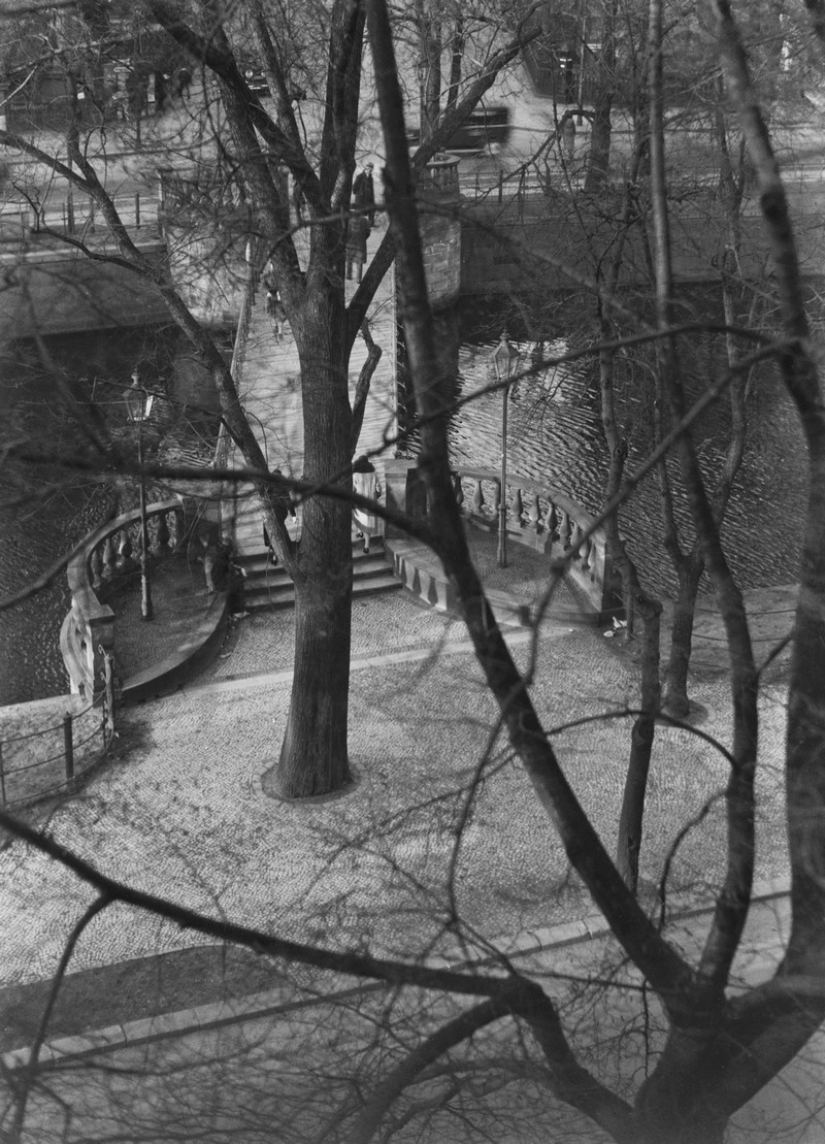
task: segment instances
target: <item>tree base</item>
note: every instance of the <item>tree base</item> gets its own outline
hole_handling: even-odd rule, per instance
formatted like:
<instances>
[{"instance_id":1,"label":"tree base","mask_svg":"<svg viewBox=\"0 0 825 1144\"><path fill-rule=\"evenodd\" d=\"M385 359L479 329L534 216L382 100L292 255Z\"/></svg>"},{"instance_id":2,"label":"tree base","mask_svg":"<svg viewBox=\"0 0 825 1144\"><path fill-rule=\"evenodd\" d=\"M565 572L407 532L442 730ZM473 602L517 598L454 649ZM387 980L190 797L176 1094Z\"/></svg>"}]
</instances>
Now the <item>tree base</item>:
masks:
<instances>
[{"instance_id":1,"label":"tree base","mask_svg":"<svg viewBox=\"0 0 825 1144\"><path fill-rule=\"evenodd\" d=\"M678 720L681 722L693 725L700 725L708 720L708 711L706 707L692 700L688 701L687 711L683 711L681 708L677 710L672 709L666 699L662 706L662 714Z\"/></svg>"},{"instance_id":2,"label":"tree base","mask_svg":"<svg viewBox=\"0 0 825 1144\"><path fill-rule=\"evenodd\" d=\"M291 803L308 803L312 805L346 797L353 793L359 782L359 777L350 764L348 778L344 785L331 790L308 793L292 793L283 783L280 773L280 765L277 761L261 775L261 787L263 792L267 797L277 801Z\"/></svg>"}]
</instances>

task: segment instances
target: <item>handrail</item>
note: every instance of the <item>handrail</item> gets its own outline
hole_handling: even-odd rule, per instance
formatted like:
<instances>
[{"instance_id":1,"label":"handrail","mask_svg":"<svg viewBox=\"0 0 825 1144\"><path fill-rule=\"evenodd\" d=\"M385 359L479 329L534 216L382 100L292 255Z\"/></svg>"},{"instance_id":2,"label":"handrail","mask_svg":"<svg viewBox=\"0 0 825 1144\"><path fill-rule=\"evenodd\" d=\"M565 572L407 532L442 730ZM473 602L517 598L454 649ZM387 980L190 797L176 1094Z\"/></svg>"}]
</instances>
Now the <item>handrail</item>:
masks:
<instances>
[{"instance_id":1,"label":"handrail","mask_svg":"<svg viewBox=\"0 0 825 1144\"><path fill-rule=\"evenodd\" d=\"M106 654L114 654L114 610L98 598L97 587L115 575L119 568L129 565L133 548L129 530L136 530L139 545L140 509L134 509L106 522L91 532L84 543L67 566L67 577L72 599L72 610L64 623L61 635L61 649L73 690L93 699L103 672ZM173 512L179 521L178 534L183 531L179 524L183 514L182 497L175 496L148 506L146 512L147 519L160 518L158 533L158 546L162 551L170 539L166 515ZM118 559L112 541L119 533L123 534Z\"/></svg>"},{"instance_id":2,"label":"handrail","mask_svg":"<svg viewBox=\"0 0 825 1144\"><path fill-rule=\"evenodd\" d=\"M606 531L602 526L594 528L594 518L570 496L543 482L513 474L507 474L506 487L514 491L511 499L501 487L501 474L488 468L459 467L453 471L457 498L468 522L496 531L504 520L508 538L551 557L564 555L567 559L566 575L585 595L594 611L603 619L619 607L611 552ZM486 504L482 487L483 481L493 484L493 497L488 511L484 511ZM476 482L468 506L462 486L463 480Z\"/></svg>"},{"instance_id":3,"label":"handrail","mask_svg":"<svg viewBox=\"0 0 825 1144\"><path fill-rule=\"evenodd\" d=\"M508 474L506 482L507 486L544 496L566 512L584 527L591 528L595 518L584 508L565 493L546 483L515 474ZM492 469L467 467L460 466L453 471L463 478L490 481L500 483L500 473ZM604 527L600 526L594 531L604 534Z\"/></svg>"},{"instance_id":4,"label":"handrail","mask_svg":"<svg viewBox=\"0 0 825 1144\"><path fill-rule=\"evenodd\" d=\"M93 234L97 225L98 209L93 199L75 197L71 194L66 200L35 206L25 200L7 200L0 210L0 228L16 226L34 235L47 232L70 234L89 229ZM137 192L129 194L113 195L111 200L118 211L125 226L130 229L140 230L147 227L157 230L159 201L156 195Z\"/></svg>"}]
</instances>

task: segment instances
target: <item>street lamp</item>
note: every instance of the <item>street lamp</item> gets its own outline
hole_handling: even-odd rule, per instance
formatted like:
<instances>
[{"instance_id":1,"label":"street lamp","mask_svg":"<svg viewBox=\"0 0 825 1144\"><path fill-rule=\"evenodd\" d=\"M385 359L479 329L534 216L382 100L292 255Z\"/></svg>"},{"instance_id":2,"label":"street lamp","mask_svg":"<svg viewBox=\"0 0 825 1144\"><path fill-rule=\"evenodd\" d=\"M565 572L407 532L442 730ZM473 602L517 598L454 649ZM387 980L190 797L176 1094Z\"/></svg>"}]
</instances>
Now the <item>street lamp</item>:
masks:
<instances>
[{"instance_id":1,"label":"street lamp","mask_svg":"<svg viewBox=\"0 0 825 1144\"><path fill-rule=\"evenodd\" d=\"M147 392L140 382L138 371L132 372L132 386L124 392L124 397L129 421L137 425L137 442L139 474L139 498L141 533L140 567L141 583L141 615L143 620L153 620L153 610L148 571L148 533L146 513L146 494L143 469L142 424L149 418L155 395Z\"/></svg>"},{"instance_id":2,"label":"street lamp","mask_svg":"<svg viewBox=\"0 0 825 1144\"><path fill-rule=\"evenodd\" d=\"M511 347L506 329L502 333L500 342L492 355L497 383L502 384L501 464L501 479L497 562L499 567L507 567L507 503L506 499L507 463L507 422L509 391L509 381L516 372L520 355L518 350Z\"/></svg>"}]
</instances>

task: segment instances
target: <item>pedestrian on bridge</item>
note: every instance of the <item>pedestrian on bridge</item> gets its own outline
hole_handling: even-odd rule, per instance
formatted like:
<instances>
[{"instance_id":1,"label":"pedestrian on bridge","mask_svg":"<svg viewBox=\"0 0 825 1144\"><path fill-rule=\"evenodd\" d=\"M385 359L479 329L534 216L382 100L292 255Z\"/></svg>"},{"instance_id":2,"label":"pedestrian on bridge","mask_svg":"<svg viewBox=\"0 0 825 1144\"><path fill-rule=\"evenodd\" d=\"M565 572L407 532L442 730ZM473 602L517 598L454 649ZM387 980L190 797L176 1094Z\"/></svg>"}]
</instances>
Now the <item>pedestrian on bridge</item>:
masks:
<instances>
[{"instance_id":1,"label":"pedestrian on bridge","mask_svg":"<svg viewBox=\"0 0 825 1144\"><path fill-rule=\"evenodd\" d=\"M355 179L353 185L354 203L357 209L364 211L369 230L374 226L375 214L375 197L373 175L373 164L369 161Z\"/></svg>"}]
</instances>

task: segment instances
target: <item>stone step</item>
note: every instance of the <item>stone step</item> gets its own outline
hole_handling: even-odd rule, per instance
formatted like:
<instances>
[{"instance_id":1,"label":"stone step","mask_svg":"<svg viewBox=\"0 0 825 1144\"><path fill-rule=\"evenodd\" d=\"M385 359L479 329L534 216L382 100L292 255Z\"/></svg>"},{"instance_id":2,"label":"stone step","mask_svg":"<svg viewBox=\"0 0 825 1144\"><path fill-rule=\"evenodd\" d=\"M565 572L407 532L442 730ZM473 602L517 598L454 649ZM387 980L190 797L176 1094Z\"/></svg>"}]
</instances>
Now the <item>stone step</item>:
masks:
<instances>
[{"instance_id":1,"label":"stone step","mask_svg":"<svg viewBox=\"0 0 825 1144\"><path fill-rule=\"evenodd\" d=\"M244 592L246 610L292 607L295 597L293 582L281 566L271 564L266 550L261 546L240 556L238 561L245 573ZM396 590L401 587L400 582L394 577L384 554L382 539L373 537L370 554L364 554L362 548L363 540L353 540L353 594L361 596Z\"/></svg>"},{"instance_id":2,"label":"stone step","mask_svg":"<svg viewBox=\"0 0 825 1144\"><path fill-rule=\"evenodd\" d=\"M284 609L294 606L295 594L293 584L287 579L284 583L268 586L245 583L244 607L248 612L266 609ZM400 590L401 584L388 569L381 575L373 575L365 579L358 578L353 581L352 597L360 597Z\"/></svg>"}]
</instances>

